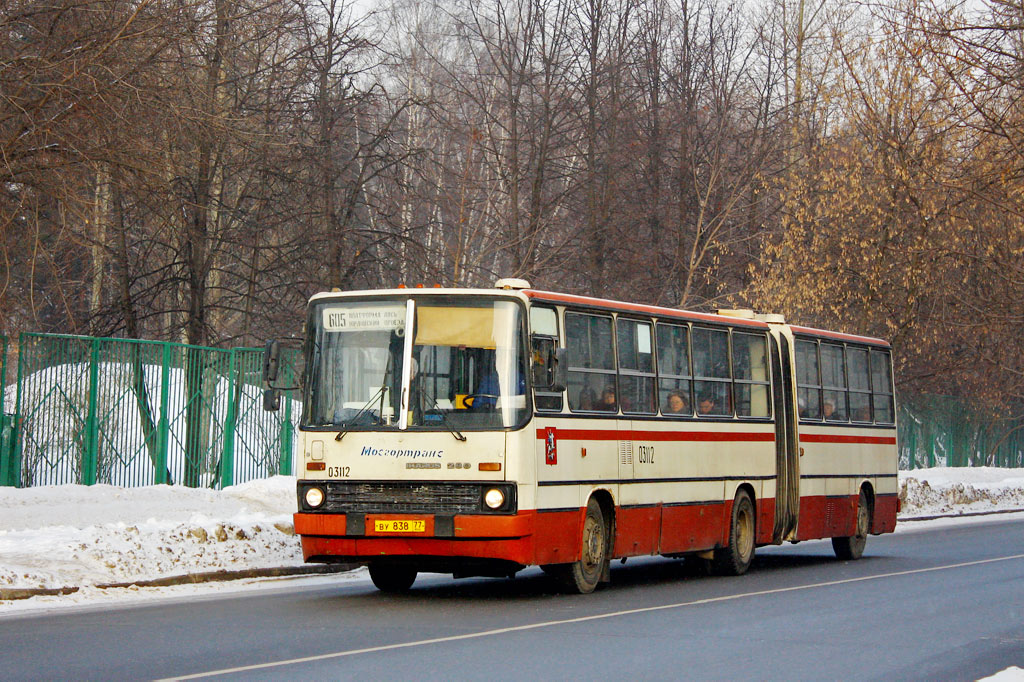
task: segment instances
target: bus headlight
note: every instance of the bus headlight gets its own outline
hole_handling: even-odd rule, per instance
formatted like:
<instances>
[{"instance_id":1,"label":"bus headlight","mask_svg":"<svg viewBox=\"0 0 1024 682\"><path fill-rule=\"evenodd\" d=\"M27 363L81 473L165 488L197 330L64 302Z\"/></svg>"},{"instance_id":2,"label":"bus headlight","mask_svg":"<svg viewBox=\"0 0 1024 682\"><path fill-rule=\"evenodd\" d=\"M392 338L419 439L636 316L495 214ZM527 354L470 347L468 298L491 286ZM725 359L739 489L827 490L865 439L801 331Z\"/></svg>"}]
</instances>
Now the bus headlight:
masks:
<instances>
[{"instance_id":1,"label":"bus headlight","mask_svg":"<svg viewBox=\"0 0 1024 682\"><path fill-rule=\"evenodd\" d=\"M492 509L498 509L502 507L505 502L505 494L499 489L494 488L487 490L484 496L484 501L487 506Z\"/></svg>"},{"instance_id":2,"label":"bus headlight","mask_svg":"<svg viewBox=\"0 0 1024 682\"><path fill-rule=\"evenodd\" d=\"M319 488L313 487L306 490L305 495L305 501L308 506L312 508L318 508L324 501L324 492Z\"/></svg>"}]
</instances>

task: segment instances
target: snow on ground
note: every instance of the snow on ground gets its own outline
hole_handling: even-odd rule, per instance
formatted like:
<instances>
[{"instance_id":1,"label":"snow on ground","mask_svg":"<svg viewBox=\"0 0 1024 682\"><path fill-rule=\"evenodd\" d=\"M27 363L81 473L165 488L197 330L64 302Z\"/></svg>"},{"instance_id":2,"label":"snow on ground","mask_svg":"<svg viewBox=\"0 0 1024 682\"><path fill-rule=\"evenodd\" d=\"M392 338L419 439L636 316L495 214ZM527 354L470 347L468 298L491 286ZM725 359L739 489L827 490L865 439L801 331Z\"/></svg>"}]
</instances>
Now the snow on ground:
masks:
<instances>
[{"instance_id":1,"label":"snow on ground","mask_svg":"<svg viewBox=\"0 0 1024 682\"><path fill-rule=\"evenodd\" d=\"M295 478L280 476L215 491L169 486L134 488L65 485L22 489L0 488L0 596L5 590L79 588L72 594L33 597L29 599L0 599L0 615L70 605L170 597L243 589L271 589L298 578L266 578L170 587L129 587L107 588L102 586L223 570L232 571L303 566L299 540L294 534L291 515L295 508ZM901 518L1024 508L1024 469L936 469L900 472ZM302 578L304 583L367 580L365 568L345 574Z\"/></svg>"},{"instance_id":2,"label":"snow on ground","mask_svg":"<svg viewBox=\"0 0 1024 682\"><path fill-rule=\"evenodd\" d=\"M1014 666L1013 666L1004 670L989 677L982 678L977 682L1019 682L1020 680L1024 680L1024 669Z\"/></svg>"},{"instance_id":3,"label":"snow on ground","mask_svg":"<svg viewBox=\"0 0 1024 682\"><path fill-rule=\"evenodd\" d=\"M293 530L291 512L295 508L294 478L276 477L216 491L162 485L139 488L65 485L22 489L0 488L0 587L55 588L146 580L167 576L225 569L232 570L302 565L302 555Z\"/></svg>"},{"instance_id":4,"label":"snow on ground","mask_svg":"<svg viewBox=\"0 0 1024 682\"><path fill-rule=\"evenodd\" d=\"M991 467L972 468L935 468L900 472L900 496L902 503L902 516L907 517L983 512L999 509L1024 509L1024 469L1003 469Z\"/></svg>"}]
</instances>

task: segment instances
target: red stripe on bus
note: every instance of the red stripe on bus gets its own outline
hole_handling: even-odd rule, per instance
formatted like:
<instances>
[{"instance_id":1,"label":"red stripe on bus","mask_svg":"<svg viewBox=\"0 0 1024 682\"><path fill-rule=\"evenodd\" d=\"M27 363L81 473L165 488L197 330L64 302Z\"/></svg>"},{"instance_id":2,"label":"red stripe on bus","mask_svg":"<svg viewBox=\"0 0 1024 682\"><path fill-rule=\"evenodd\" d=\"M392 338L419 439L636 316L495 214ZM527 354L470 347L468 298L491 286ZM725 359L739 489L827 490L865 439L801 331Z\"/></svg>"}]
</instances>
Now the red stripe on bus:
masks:
<instances>
[{"instance_id":1,"label":"red stripe on bus","mask_svg":"<svg viewBox=\"0 0 1024 682\"><path fill-rule=\"evenodd\" d=\"M891 445L896 445L896 437L853 436L844 435L804 434L800 436L800 442L816 443L868 444Z\"/></svg>"},{"instance_id":2,"label":"red stripe on bus","mask_svg":"<svg viewBox=\"0 0 1024 682\"><path fill-rule=\"evenodd\" d=\"M681 442L774 442L775 436L773 432L725 432L703 431L658 431L563 429L558 428L555 432L558 440L593 440L604 441L619 440ZM546 429L537 429L538 440L546 440Z\"/></svg>"}]
</instances>

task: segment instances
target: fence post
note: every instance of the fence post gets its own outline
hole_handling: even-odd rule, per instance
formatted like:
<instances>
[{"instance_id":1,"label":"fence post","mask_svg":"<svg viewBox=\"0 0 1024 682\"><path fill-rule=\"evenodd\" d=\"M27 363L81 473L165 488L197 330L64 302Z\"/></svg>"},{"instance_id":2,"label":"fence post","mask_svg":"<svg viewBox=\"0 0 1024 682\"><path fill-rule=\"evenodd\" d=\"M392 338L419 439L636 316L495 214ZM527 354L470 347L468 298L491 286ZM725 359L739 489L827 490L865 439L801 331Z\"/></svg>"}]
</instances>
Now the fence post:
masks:
<instances>
[{"instance_id":1,"label":"fence post","mask_svg":"<svg viewBox=\"0 0 1024 682\"><path fill-rule=\"evenodd\" d=\"M82 485L94 485L96 481L96 476L98 457L98 420L97 415L98 407L99 361L99 339L93 338L90 343L90 354L88 404L82 458L81 481Z\"/></svg>"},{"instance_id":2,"label":"fence post","mask_svg":"<svg viewBox=\"0 0 1024 682\"><path fill-rule=\"evenodd\" d=\"M284 412L284 418L281 426L280 437L280 452L278 473L284 475L291 475L295 473L293 469L293 458L295 429L292 420L294 390L283 392ZM286 377L290 385L295 386L299 383L298 379L302 372L300 352L289 353Z\"/></svg>"},{"instance_id":3,"label":"fence post","mask_svg":"<svg viewBox=\"0 0 1024 682\"><path fill-rule=\"evenodd\" d=\"M221 490L233 484L234 462L234 444L236 428L238 395L236 393L236 349L232 348L229 353L228 386L226 420L224 432L224 441L222 450L220 471L221 477L220 484Z\"/></svg>"},{"instance_id":4,"label":"fence post","mask_svg":"<svg viewBox=\"0 0 1024 682\"><path fill-rule=\"evenodd\" d=\"M0 336L0 486L7 486L12 484L8 482L10 477L9 472L13 450L13 422L13 418L8 418L5 408L6 390L7 340L5 336Z\"/></svg>"},{"instance_id":5,"label":"fence post","mask_svg":"<svg viewBox=\"0 0 1024 682\"><path fill-rule=\"evenodd\" d=\"M281 451L278 474L289 475L294 474L292 461L293 449L294 428L292 422L292 401L290 391L286 396L284 401L285 405L285 416L282 424L280 437L281 445Z\"/></svg>"},{"instance_id":6,"label":"fence post","mask_svg":"<svg viewBox=\"0 0 1024 682\"><path fill-rule=\"evenodd\" d=\"M11 445L10 478L10 484L16 487L21 487L23 483L22 475L21 448L20 441L22 437L23 421L21 416L23 385L23 369L24 351L26 339L26 333L22 332L18 339L18 352L16 400L15 404L13 441Z\"/></svg>"},{"instance_id":7,"label":"fence post","mask_svg":"<svg viewBox=\"0 0 1024 682\"><path fill-rule=\"evenodd\" d=\"M14 486L16 481L12 464L14 448L13 444L14 436L14 416L0 413L0 486Z\"/></svg>"},{"instance_id":8,"label":"fence post","mask_svg":"<svg viewBox=\"0 0 1024 682\"><path fill-rule=\"evenodd\" d=\"M6 395L7 351L8 342L6 336L0 336L0 414L6 413Z\"/></svg>"},{"instance_id":9,"label":"fence post","mask_svg":"<svg viewBox=\"0 0 1024 682\"><path fill-rule=\"evenodd\" d=\"M168 480L168 470L167 465L169 442L169 420L168 413L169 407L171 343L164 343L162 347L159 414L158 423L156 468L154 480L156 484L167 484L172 482Z\"/></svg>"}]
</instances>

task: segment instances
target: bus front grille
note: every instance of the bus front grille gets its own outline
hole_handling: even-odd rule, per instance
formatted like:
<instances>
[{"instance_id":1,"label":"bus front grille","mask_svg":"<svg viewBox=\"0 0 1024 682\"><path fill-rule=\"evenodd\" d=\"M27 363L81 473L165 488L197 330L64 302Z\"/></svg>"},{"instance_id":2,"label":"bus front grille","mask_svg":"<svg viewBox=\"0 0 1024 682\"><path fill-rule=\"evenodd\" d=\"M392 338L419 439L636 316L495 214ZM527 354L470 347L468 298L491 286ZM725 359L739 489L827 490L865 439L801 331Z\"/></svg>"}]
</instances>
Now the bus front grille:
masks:
<instances>
[{"instance_id":1,"label":"bus front grille","mask_svg":"<svg viewBox=\"0 0 1024 682\"><path fill-rule=\"evenodd\" d=\"M480 485L444 483L418 484L383 482L330 482L325 487L325 501L318 511L338 513L413 513L458 514L477 513L481 511L481 489Z\"/></svg>"}]
</instances>

